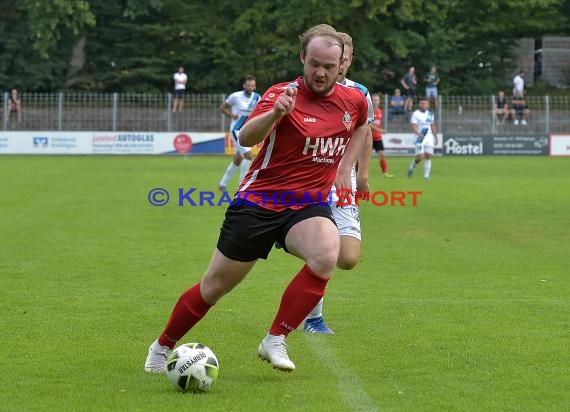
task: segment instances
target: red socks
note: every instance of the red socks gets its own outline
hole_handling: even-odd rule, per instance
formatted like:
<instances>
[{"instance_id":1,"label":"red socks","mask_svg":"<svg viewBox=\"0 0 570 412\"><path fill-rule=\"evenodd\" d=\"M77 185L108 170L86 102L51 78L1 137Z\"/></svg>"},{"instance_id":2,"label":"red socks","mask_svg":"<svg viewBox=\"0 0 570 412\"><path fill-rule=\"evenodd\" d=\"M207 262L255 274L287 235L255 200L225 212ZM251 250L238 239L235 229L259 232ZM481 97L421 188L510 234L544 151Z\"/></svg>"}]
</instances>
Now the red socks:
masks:
<instances>
[{"instance_id":1,"label":"red socks","mask_svg":"<svg viewBox=\"0 0 570 412\"><path fill-rule=\"evenodd\" d=\"M297 328L319 301L323 297L328 280L316 276L306 264L291 282L284 292L279 309L269 333L276 336L281 335L287 336L290 332ZM173 310L167 325L158 340L159 344L173 348L180 339L197 323L203 318L212 306L203 299L200 290L200 283L197 283L181 295Z\"/></svg>"},{"instance_id":2,"label":"red socks","mask_svg":"<svg viewBox=\"0 0 570 412\"><path fill-rule=\"evenodd\" d=\"M160 345L167 346L172 349L181 338L197 323L204 317L212 305L205 302L201 295L199 282L193 286L181 295L173 310L169 320L163 332L158 340Z\"/></svg>"},{"instance_id":3,"label":"red socks","mask_svg":"<svg viewBox=\"0 0 570 412\"><path fill-rule=\"evenodd\" d=\"M298 327L319 301L323 297L328 280L321 278L314 274L306 264L292 281L286 289L282 297L280 306L269 333L274 336L283 335L287 336L291 332Z\"/></svg>"},{"instance_id":4,"label":"red socks","mask_svg":"<svg viewBox=\"0 0 570 412\"><path fill-rule=\"evenodd\" d=\"M380 164L382 172L383 173L387 173L387 164L386 160L382 159L381 161L380 159Z\"/></svg>"}]
</instances>

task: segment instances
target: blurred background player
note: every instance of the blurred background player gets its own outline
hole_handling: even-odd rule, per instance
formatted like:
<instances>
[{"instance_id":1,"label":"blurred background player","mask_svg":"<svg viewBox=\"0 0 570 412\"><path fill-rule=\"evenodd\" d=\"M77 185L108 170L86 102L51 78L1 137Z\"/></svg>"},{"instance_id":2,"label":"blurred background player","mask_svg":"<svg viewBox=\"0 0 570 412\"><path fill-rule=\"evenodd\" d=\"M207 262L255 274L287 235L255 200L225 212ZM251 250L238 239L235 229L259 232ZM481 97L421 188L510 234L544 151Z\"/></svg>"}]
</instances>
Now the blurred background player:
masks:
<instances>
[{"instance_id":1,"label":"blurred background player","mask_svg":"<svg viewBox=\"0 0 570 412\"><path fill-rule=\"evenodd\" d=\"M337 206L338 198L334 184L331 189L332 199L331 209L340 235L340 251L337 261L337 267L346 270L354 268L358 262L360 254L361 231L360 227L359 208L353 201L350 205ZM339 37L343 40L344 48L343 57L338 82L344 85L358 89L365 96L368 107L368 125L374 121L374 112L370 95L366 87L345 77L353 59L353 42L351 36L345 33L339 32ZM351 188L353 194L357 191L369 192L368 178L369 166L371 157L372 133L368 126L365 144L359 154L358 159L358 169L353 165L351 173ZM325 323L322 312L323 304L323 297L307 317L304 324L304 330L308 332L326 334L334 333Z\"/></svg>"},{"instance_id":2,"label":"blurred background player","mask_svg":"<svg viewBox=\"0 0 570 412\"><path fill-rule=\"evenodd\" d=\"M239 144L238 138L240 130L258 102L260 98L259 94L255 92L256 88L256 78L252 75L246 75L244 79L243 90L232 93L220 107L220 111L231 119L230 129L230 133L233 139L236 153L226 170L218 185L218 190L223 192L227 191L227 184L239 166L240 168L240 178L238 186L247 172L253 158L252 148L248 147L244 147Z\"/></svg>"},{"instance_id":3,"label":"blurred background player","mask_svg":"<svg viewBox=\"0 0 570 412\"><path fill-rule=\"evenodd\" d=\"M434 114L429 109L429 102L428 98L422 98L419 103L419 109L413 112L410 123L413 133L417 136L415 152L415 156L409 168L408 173L409 179L413 176L415 169L420 162L425 159L424 166L424 179L430 180L431 163L431 159L434 153L434 147L437 143L437 131Z\"/></svg>"},{"instance_id":4,"label":"blurred background player","mask_svg":"<svg viewBox=\"0 0 570 412\"><path fill-rule=\"evenodd\" d=\"M381 96L378 94L373 94L372 97L372 102L374 110L374 120L371 125L373 142L372 143L374 151L376 151L379 157L379 162L381 170L384 176L388 178L394 178L393 174L388 173L388 168L387 163L384 152L384 147L382 139L382 135L383 131L382 127L383 117L383 112L380 106L381 102Z\"/></svg>"}]
</instances>

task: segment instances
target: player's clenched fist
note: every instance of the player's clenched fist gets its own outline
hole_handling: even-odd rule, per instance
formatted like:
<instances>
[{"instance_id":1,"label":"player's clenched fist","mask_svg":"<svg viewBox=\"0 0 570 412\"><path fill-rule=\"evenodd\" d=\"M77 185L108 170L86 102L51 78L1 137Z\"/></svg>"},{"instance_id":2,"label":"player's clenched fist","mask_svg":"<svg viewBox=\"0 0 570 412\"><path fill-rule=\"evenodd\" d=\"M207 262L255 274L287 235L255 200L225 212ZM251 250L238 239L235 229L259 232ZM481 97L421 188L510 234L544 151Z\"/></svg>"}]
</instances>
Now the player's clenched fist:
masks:
<instances>
[{"instance_id":1,"label":"player's clenched fist","mask_svg":"<svg viewBox=\"0 0 570 412\"><path fill-rule=\"evenodd\" d=\"M275 102L274 108L279 114L284 115L291 113L293 111L295 103L295 99L297 94L297 88L287 87L283 93L281 93Z\"/></svg>"}]
</instances>

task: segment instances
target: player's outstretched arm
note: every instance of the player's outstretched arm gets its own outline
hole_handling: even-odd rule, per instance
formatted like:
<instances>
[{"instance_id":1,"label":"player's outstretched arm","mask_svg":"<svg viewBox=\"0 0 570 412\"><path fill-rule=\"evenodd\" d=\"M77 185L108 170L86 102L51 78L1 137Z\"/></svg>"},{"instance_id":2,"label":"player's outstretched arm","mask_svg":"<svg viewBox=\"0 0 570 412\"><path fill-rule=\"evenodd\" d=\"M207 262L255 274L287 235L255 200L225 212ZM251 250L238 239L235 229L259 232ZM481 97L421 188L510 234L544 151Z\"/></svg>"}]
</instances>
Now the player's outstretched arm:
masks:
<instances>
[{"instance_id":1,"label":"player's outstretched arm","mask_svg":"<svg viewBox=\"0 0 570 412\"><path fill-rule=\"evenodd\" d=\"M372 133L371 126L369 126L366 135L365 141L359 153L357 161L358 161L357 184L357 190L360 192L369 192L370 190L368 181L369 175L369 170L371 161L372 149Z\"/></svg>"},{"instance_id":2,"label":"player's outstretched arm","mask_svg":"<svg viewBox=\"0 0 570 412\"><path fill-rule=\"evenodd\" d=\"M358 157L363 150L363 146L367 140L367 134L371 127L366 123L357 128L354 132L352 137L340 162L334 184L337 189L346 189L351 191L352 186L350 174L353 164L357 161Z\"/></svg>"},{"instance_id":3,"label":"player's outstretched arm","mask_svg":"<svg viewBox=\"0 0 570 412\"><path fill-rule=\"evenodd\" d=\"M251 147L259 143L264 140L282 117L292 112L294 108L297 89L289 87L276 99L273 109L263 114L248 120L241 129L239 135L239 142L242 146Z\"/></svg>"}]
</instances>

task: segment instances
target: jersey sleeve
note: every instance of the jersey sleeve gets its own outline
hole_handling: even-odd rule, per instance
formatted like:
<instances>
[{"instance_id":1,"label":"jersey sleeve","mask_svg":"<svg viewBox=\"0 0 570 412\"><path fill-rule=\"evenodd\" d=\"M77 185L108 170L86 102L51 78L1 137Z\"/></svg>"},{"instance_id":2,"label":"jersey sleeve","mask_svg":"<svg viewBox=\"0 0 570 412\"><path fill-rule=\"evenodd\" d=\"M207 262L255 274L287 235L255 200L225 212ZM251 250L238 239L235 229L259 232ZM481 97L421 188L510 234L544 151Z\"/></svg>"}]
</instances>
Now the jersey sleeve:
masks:
<instances>
[{"instance_id":1,"label":"jersey sleeve","mask_svg":"<svg viewBox=\"0 0 570 412\"><path fill-rule=\"evenodd\" d=\"M225 103L229 104L228 105L233 107L236 101L236 97L235 93L231 93L226 99Z\"/></svg>"},{"instance_id":2,"label":"jersey sleeve","mask_svg":"<svg viewBox=\"0 0 570 412\"><path fill-rule=\"evenodd\" d=\"M366 95L366 99L368 107L368 124L370 124L374 122L374 108L372 102L372 100L369 92L367 90Z\"/></svg>"},{"instance_id":3,"label":"jersey sleeve","mask_svg":"<svg viewBox=\"0 0 570 412\"><path fill-rule=\"evenodd\" d=\"M367 97L356 89L352 89L358 92L359 97L361 103L359 108L358 119L356 127L358 127L364 124L370 124L370 115L369 110L371 106L372 108L372 122L373 120L373 106L368 105Z\"/></svg>"},{"instance_id":4,"label":"jersey sleeve","mask_svg":"<svg viewBox=\"0 0 570 412\"><path fill-rule=\"evenodd\" d=\"M417 116L417 112L414 112L411 117L410 122L410 123L414 125L418 125L419 124L419 120Z\"/></svg>"},{"instance_id":5,"label":"jersey sleeve","mask_svg":"<svg viewBox=\"0 0 570 412\"><path fill-rule=\"evenodd\" d=\"M269 111L273 109L275 102L280 94L284 91L284 87L277 85L269 88L263 95L253 110L248 119L254 118Z\"/></svg>"}]
</instances>

